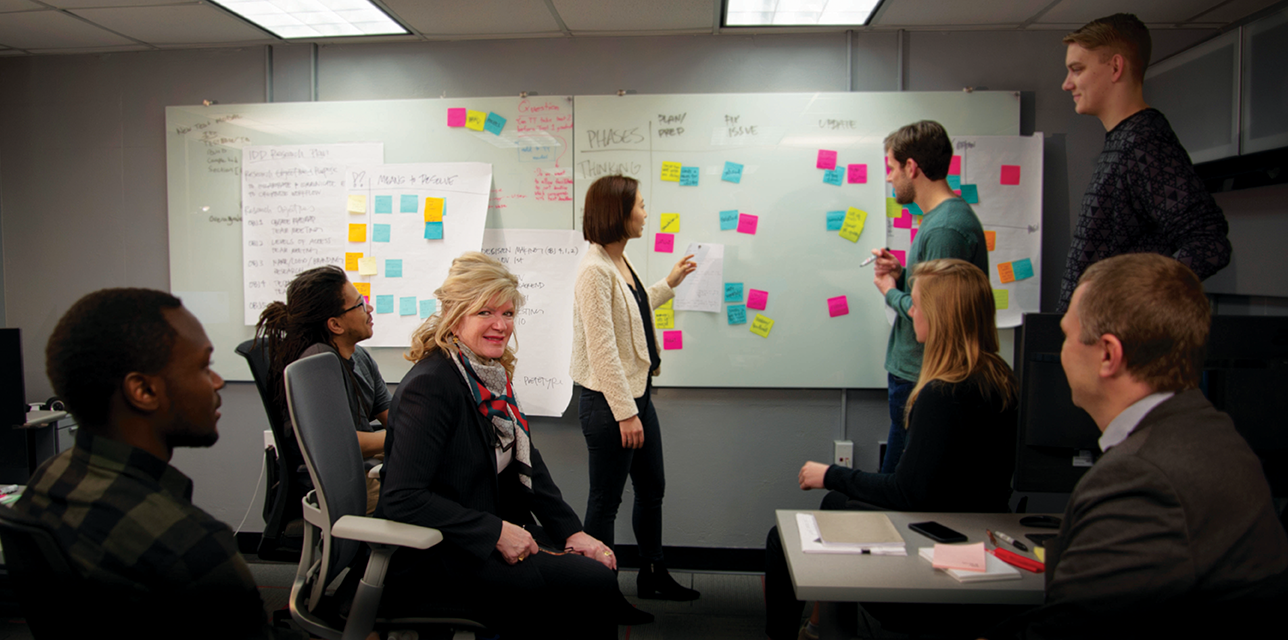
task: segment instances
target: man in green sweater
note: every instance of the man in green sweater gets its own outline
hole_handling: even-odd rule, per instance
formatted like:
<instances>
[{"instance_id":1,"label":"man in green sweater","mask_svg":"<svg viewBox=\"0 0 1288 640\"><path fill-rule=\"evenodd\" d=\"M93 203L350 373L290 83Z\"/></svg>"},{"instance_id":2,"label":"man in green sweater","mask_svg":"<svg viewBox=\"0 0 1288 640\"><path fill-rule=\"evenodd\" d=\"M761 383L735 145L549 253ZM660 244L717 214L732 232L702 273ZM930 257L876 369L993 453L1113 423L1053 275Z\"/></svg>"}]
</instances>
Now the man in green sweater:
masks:
<instances>
[{"instance_id":1,"label":"man in green sweater","mask_svg":"<svg viewBox=\"0 0 1288 640\"><path fill-rule=\"evenodd\" d=\"M885 139L887 181L893 185L898 204L914 203L925 213L903 266L887 249L873 249L876 258L874 283L896 315L888 343L885 365L888 375L891 425L881 473L893 473L903 450L906 437L904 411L906 401L920 373L923 349L916 339L912 321L908 314L912 284L907 276L918 263L934 259L957 258L976 264L988 276L987 247L981 223L967 203L953 192L946 179L953 154L952 145L944 126L932 121L921 121L900 128Z\"/></svg>"}]
</instances>

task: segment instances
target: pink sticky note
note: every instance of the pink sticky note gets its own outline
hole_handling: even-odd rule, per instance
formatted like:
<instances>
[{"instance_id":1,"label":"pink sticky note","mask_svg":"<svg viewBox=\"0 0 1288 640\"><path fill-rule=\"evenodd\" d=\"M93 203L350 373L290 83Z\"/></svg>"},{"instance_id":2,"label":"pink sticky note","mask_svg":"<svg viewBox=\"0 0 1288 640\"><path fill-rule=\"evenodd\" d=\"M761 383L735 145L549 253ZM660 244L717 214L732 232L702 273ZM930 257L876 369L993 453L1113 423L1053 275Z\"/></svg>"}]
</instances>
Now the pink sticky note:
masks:
<instances>
[{"instance_id":1,"label":"pink sticky note","mask_svg":"<svg viewBox=\"0 0 1288 640\"><path fill-rule=\"evenodd\" d=\"M986 571L986 554L983 542L967 545L945 544L934 544L932 566L941 569L954 569L981 572Z\"/></svg>"},{"instance_id":2,"label":"pink sticky note","mask_svg":"<svg viewBox=\"0 0 1288 640\"><path fill-rule=\"evenodd\" d=\"M912 221L912 217L906 208L900 217L893 220L893 228L911 229Z\"/></svg>"},{"instance_id":3,"label":"pink sticky note","mask_svg":"<svg viewBox=\"0 0 1288 640\"><path fill-rule=\"evenodd\" d=\"M830 318L849 314L847 297L845 296L840 296L827 299Z\"/></svg>"},{"instance_id":4,"label":"pink sticky note","mask_svg":"<svg viewBox=\"0 0 1288 640\"><path fill-rule=\"evenodd\" d=\"M1017 165L1001 165L1000 184L1005 185L1018 185L1020 181L1021 167Z\"/></svg>"},{"instance_id":5,"label":"pink sticky note","mask_svg":"<svg viewBox=\"0 0 1288 640\"><path fill-rule=\"evenodd\" d=\"M901 266L906 266L906 252L903 250L890 250L890 253L895 257L896 257Z\"/></svg>"},{"instance_id":6,"label":"pink sticky note","mask_svg":"<svg viewBox=\"0 0 1288 640\"><path fill-rule=\"evenodd\" d=\"M918 229L911 229L910 232L910 242L915 241L915 238L918 232Z\"/></svg>"},{"instance_id":7,"label":"pink sticky note","mask_svg":"<svg viewBox=\"0 0 1288 640\"><path fill-rule=\"evenodd\" d=\"M449 127L463 127L466 125L467 113L467 108L449 108L447 123Z\"/></svg>"},{"instance_id":8,"label":"pink sticky note","mask_svg":"<svg viewBox=\"0 0 1288 640\"><path fill-rule=\"evenodd\" d=\"M867 182L867 164L849 164L847 173L848 183L855 184L863 184Z\"/></svg>"},{"instance_id":9,"label":"pink sticky note","mask_svg":"<svg viewBox=\"0 0 1288 640\"><path fill-rule=\"evenodd\" d=\"M672 253L674 246L674 234L668 233L657 233L655 236L655 252L659 252Z\"/></svg>"},{"instance_id":10,"label":"pink sticky note","mask_svg":"<svg viewBox=\"0 0 1288 640\"><path fill-rule=\"evenodd\" d=\"M767 299L768 293L765 291L752 289L748 291L747 302L747 308L758 310L765 310L767 303Z\"/></svg>"},{"instance_id":11,"label":"pink sticky note","mask_svg":"<svg viewBox=\"0 0 1288 640\"><path fill-rule=\"evenodd\" d=\"M816 168L821 169L832 170L836 168L837 152L830 150L819 150L816 164Z\"/></svg>"},{"instance_id":12,"label":"pink sticky note","mask_svg":"<svg viewBox=\"0 0 1288 640\"><path fill-rule=\"evenodd\" d=\"M682 331L678 330L663 331L663 344L664 350L678 350L683 348L683 342Z\"/></svg>"},{"instance_id":13,"label":"pink sticky note","mask_svg":"<svg viewBox=\"0 0 1288 640\"><path fill-rule=\"evenodd\" d=\"M955 155L951 159L948 175L961 175L961 156Z\"/></svg>"},{"instance_id":14,"label":"pink sticky note","mask_svg":"<svg viewBox=\"0 0 1288 640\"><path fill-rule=\"evenodd\" d=\"M739 220L736 232L755 235L756 233L758 222L758 216L749 214L739 214Z\"/></svg>"}]
</instances>

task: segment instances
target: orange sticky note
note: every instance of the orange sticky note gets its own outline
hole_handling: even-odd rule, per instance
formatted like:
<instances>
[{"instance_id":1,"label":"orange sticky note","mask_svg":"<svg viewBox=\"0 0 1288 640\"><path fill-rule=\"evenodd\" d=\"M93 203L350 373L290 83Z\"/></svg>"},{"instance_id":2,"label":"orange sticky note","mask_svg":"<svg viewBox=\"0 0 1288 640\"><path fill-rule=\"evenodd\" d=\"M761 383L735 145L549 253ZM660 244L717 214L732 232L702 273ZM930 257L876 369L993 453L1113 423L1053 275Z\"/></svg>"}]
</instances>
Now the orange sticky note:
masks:
<instances>
[{"instance_id":1,"label":"orange sticky note","mask_svg":"<svg viewBox=\"0 0 1288 640\"><path fill-rule=\"evenodd\" d=\"M367 282L356 282L352 283L359 294L367 298L369 298L371 294L370 290L371 284Z\"/></svg>"},{"instance_id":2,"label":"orange sticky note","mask_svg":"<svg viewBox=\"0 0 1288 640\"><path fill-rule=\"evenodd\" d=\"M424 217L424 222L442 222L445 206L445 198L427 197L425 202Z\"/></svg>"},{"instance_id":3,"label":"orange sticky note","mask_svg":"<svg viewBox=\"0 0 1288 640\"><path fill-rule=\"evenodd\" d=\"M984 233L986 241L987 251L994 251L996 242L996 231L985 230Z\"/></svg>"},{"instance_id":4,"label":"orange sticky note","mask_svg":"<svg viewBox=\"0 0 1288 640\"><path fill-rule=\"evenodd\" d=\"M1009 261L1005 263L1001 263L997 265L999 274L1000 282L1004 284L1015 281L1015 277L1012 265Z\"/></svg>"},{"instance_id":5,"label":"orange sticky note","mask_svg":"<svg viewBox=\"0 0 1288 640\"><path fill-rule=\"evenodd\" d=\"M348 242L366 242L366 223L362 224L350 224L348 231Z\"/></svg>"},{"instance_id":6,"label":"orange sticky note","mask_svg":"<svg viewBox=\"0 0 1288 640\"><path fill-rule=\"evenodd\" d=\"M345 252L345 271L358 271L358 261L363 257L363 253L357 252Z\"/></svg>"}]
</instances>

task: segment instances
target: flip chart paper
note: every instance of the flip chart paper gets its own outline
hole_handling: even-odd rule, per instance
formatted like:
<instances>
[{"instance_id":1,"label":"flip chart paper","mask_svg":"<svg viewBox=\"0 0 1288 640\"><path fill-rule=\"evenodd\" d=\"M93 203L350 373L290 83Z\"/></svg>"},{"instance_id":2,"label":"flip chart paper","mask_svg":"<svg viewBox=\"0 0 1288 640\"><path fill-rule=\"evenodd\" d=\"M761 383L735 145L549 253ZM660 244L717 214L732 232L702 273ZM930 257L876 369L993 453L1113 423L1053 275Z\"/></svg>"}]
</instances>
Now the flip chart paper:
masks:
<instances>
[{"instance_id":1,"label":"flip chart paper","mask_svg":"<svg viewBox=\"0 0 1288 640\"><path fill-rule=\"evenodd\" d=\"M839 296L827 299L828 308L830 317L836 317L844 315L848 315L849 312L847 296Z\"/></svg>"},{"instance_id":2,"label":"flip chart paper","mask_svg":"<svg viewBox=\"0 0 1288 640\"><path fill-rule=\"evenodd\" d=\"M686 277L685 281L675 288L674 309L680 310L718 313L724 298L723 267L724 245L709 243L690 243L685 251L685 255L691 255L698 268Z\"/></svg>"},{"instance_id":3,"label":"flip chart paper","mask_svg":"<svg viewBox=\"0 0 1288 640\"><path fill-rule=\"evenodd\" d=\"M673 253L674 244L674 234L668 233L657 233L655 236L655 252Z\"/></svg>"},{"instance_id":4,"label":"flip chart paper","mask_svg":"<svg viewBox=\"0 0 1288 640\"><path fill-rule=\"evenodd\" d=\"M768 292L761 290L752 289L748 291L747 306L748 308L756 310L765 310L767 305L767 300Z\"/></svg>"},{"instance_id":5,"label":"flip chart paper","mask_svg":"<svg viewBox=\"0 0 1288 640\"><path fill-rule=\"evenodd\" d=\"M749 331L767 339L774 324L773 320L761 314L756 314L753 320Z\"/></svg>"}]
</instances>

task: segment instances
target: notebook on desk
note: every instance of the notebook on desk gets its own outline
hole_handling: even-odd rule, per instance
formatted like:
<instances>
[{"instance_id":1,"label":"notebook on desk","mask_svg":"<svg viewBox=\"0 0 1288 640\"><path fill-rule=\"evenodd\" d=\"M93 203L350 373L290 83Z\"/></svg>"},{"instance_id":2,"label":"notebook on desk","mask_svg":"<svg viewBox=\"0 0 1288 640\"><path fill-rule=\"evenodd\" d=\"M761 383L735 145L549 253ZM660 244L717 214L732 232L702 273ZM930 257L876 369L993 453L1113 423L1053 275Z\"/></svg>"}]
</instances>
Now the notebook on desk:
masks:
<instances>
[{"instance_id":1,"label":"notebook on desk","mask_svg":"<svg viewBox=\"0 0 1288 640\"><path fill-rule=\"evenodd\" d=\"M991 554L985 554L986 560L986 568L983 572L954 569L939 569L962 583L982 582L1002 580L1020 579L1021 575L1018 569L1007 564ZM919 548L919 555L929 562L934 563L934 546Z\"/></svg>"},{"instance_id":2,"label":"notebook on desk","mask_svg":"<svg viewBox=\"0 0 1288 640\"><path fill-rule=\"evenodd\" d=\"M802 550L807 553L868 553L876 555L906 555L906 546L903 538L885 514L877 512L857 512L837 511L812 514L804 513L797 514L798 526L801 532Z\"/></svg>"}]
</instances>

